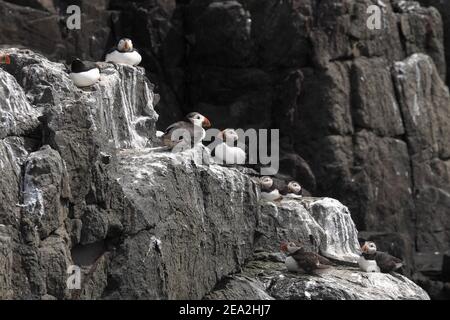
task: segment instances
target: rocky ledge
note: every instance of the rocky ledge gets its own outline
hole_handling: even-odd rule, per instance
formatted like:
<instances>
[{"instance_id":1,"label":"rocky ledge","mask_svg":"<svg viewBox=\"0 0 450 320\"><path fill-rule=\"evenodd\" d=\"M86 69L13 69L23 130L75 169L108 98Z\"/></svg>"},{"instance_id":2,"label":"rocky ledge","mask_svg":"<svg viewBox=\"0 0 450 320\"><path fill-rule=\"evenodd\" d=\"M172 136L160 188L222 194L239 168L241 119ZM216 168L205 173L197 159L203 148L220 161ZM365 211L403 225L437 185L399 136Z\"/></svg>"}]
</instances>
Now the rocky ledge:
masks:
<instances>
[{"instance_id":1,"label":"rocky ledge","mask_svg":"<svg viewBox=\"0 0 450 320\"><path fill-rule=\"evenodd\" d=\"M155 126L158 116L154 110L157 99L143 69L105 64L101 65L102 77L99 83L86 90L77 89L69 79L64 65L51 62L44 57L27 50L10 49L2 51L11 57L12 63L0 67L0 165L2 169L0 180L0 299L171 299L244 298L243 293L251 290L254 298L299 299L428 299L427 295L416 285L401 275L363 274L352 267L358 255L357 231L347 208L334 199L305 198L301 200L285 200L278 203L262 203L259 199L259 188L252 171L245 168L228 168L209 163L209 153L203 146L178 154L151 151L155 136ZM301 242L311 250L318 251L336 261L336 267L319 276L295 275L285 273L278 247L283 238ZM68 268L74 264L82 269L81 289L67 288Z\"/></svg>"},{"instance_id":2,"label":"rocky ledge","mask_svg":"<svg viewBox=\"0 0 450 320\"><path fill-rule=\"evenodd\" d=\"M287 273L283 262L276 262L277 257L273 255L262 255L260 260L250 261L241 274L229 277L221 282L216 290L209 294L205 299L226 299L249 300L258 299L271 300L275 299L288 300L429 300L427 293L407 278L398 274L367 273L353 267L336 267L326 270L315 276Z\"/></svg>"}]
</instances>

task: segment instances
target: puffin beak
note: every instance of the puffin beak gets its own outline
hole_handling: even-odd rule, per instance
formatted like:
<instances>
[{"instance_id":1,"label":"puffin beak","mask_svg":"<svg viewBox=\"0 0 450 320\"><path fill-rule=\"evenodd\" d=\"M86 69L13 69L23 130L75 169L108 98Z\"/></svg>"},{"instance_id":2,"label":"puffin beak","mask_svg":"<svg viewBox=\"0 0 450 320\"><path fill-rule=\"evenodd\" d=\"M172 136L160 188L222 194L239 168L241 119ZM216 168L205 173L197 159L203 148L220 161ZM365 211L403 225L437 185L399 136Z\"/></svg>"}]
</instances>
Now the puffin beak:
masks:
<instances>
[{"instance_id":1,"label":"puffin beak","mask_svg":"<svg viewBox=\"0 0 450 320\"><path fill-rule=\"evenodd\" d=\"M286 252L287 250L287 244L286 242L282 242L280 246L280 250L283 252Z\"/></svg>"},{"instance_id":2,"label":"puffin beak","mask_svg":"<svg viewBox=\"0 0 450 320\"><path fill-rule=\"evenodd\" d=\"M211 123L208 118L204 117L204 119L202 123L203 127L208 128L212 127L211 126Z\"/></svg>"},{"instance_id":3,"label":"puffin beak","mask_svg":"<svg viewBox=\"0 0 450 320\"><path fill-rule=\"evenodd\" d=\"M130 48L129 41L125 41L124 48L125 50L129 50Z\"/></svg>"},{"instance_id":4,"label":"puffin beak","mask_svg":"<svg viewBox=\"0 0 450 320\"><path fill-rule=\"evenodd\" d=\"M366 253L368 249L367 245L365 244L364 244L361 249L363 253Z\"/></svg>"}]
</instances>

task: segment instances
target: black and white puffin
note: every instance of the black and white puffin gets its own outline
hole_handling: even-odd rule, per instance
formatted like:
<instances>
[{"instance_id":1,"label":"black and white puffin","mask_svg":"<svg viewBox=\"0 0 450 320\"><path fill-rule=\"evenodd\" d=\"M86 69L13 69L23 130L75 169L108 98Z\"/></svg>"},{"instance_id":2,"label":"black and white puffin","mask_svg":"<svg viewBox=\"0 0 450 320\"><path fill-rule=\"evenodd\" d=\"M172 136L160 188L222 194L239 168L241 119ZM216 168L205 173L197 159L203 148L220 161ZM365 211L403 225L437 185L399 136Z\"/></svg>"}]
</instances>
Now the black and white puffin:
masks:
<instances>
[{"instance_id":1,"label":"black and white puffin","mask_svg":"<svg viewBox=\"0 0 450 320\"><path fill-rule=\"evenodd\" d=\"M135 66L139 64L142 60L141 56L134 48L133 44L131 40L127 38L123 38L118 42L117 46L110 49L106 55L105 60L107 62L111 62L121 64L125 64Z\"/></svg>"},{"instance_id":2,"label":"black and white puffin","mask_svg":"<svg viewBox=\"0 0 450 320\"><path fill-rule=\"evenodd\" d=\"M313 274L315 270L328 268L333 265L331 261L324 257L316 253L307 251L302 247L297 246L295 243L283 241L280 247L281 251L288 255L285 261L286 267L289 272L299 272L303 271L309 274Z\"/></svg>"},{"instance_id":3,"label":"black and white puffin","mask_svg":"<svg viewBox=\"0 0 450 320\"><path fill-rule=\"evenodd\" d=\"M169 149L173 149L176 147L182 150L192 147L201 142L205 137L206 133L204 128L208 128L212 126L209 119L197 112L192 112L187 115L185 120L177 122L169 126L165 131L160 137L164 146Z\"/></svg>"},{"instance_id":4,"label":"black and white puffin","mask_svg":"<svg viewBox=\"0 0 450 320\"><path fill-rule=\"evenodd\" d=\"M377 264L378 263L374 260L366 259L364 255L364 252L362 252L357 262L361 270L371 273L372 272L379 272L381 271ZM366 250L366 249L361 248L361 251ZM375 250L376 252L376 247Z\"/></svg>"},{"instance_id":5,"label":"black and white puffin","mask_svg":"<svg viewBox=\"0 0 450 320\"><path fill-rule=\"evenodd\" d=\"M272 178L268 176L264 176L260 178L261 196L263 200L270 201L274 201L281 200L282 196L279 192L279 191Z\"/></svg>"},{"instance_id":6,"label":"black and white puffin","mask_svg":"<svg viewBox=\"0 0 450 320\"><path fill-rule=\"evenodd\" d=\"M246 158L246 154L244 150L237 145L239 137L237 133L234 129L225 129L220 132L217 137L221 142L215 147L213 151L214 157L215 162L219 164L232 165L236 164L241 165L245 164Z\"/></svg>"},{"instance_id":7,"label":"black and white puffin","mask_svg":"<svg viewBox=\"0 0 450 320\"><path fill-rule=\"evenodd\" d=\"M298 182L294 181L290 181L280 192L283 196L288 197L302 197L302 188L300 184Z\"/></svg>"},{"instance_id":8,"label":"black and white puffin","mask_svg":"<svg viewBox=\"0 0 450 320\"><path fill-rule=\"evenodd\" d=\"M68 75L77 87L85 87L90 86L96 83L100 78L100 71L98 67L94 62L86 61L82 61L76 57L71 64L71 71Z\"/></svg>"},{"instance_id":9,"label":"black and white puffin","mask_svg":"<svg viewBox=\"0 0 450 320\"><path fill-rule=\"evenodd\" d=\"M397 270L403 266L402 260L391 255L385 252L377 251L377 248L374 242L366 241L362 247L362 255L364 259L369 261L374 260L379 268L383 273L388 273Z\"/></svg>"}]
</instances>

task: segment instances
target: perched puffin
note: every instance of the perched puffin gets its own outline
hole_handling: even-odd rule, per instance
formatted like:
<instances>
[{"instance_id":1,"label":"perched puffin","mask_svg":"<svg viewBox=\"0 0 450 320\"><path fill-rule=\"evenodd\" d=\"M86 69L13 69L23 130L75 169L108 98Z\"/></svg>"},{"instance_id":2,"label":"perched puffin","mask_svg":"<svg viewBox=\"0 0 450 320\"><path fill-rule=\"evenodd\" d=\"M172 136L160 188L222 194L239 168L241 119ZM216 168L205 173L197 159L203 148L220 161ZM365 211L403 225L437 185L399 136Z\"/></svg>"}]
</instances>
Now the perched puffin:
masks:
<instances>
[{"instance_id":1,"label":"perched puffin","mask_svg":"<svg viewBox=\"0 0 450 320\"><path fill-rule=\"evenodd\" d=\"M204 128L212 127L210 121L204 116L197 112L192 112L187 115L185 120L177 122L169 126L161 136L162 142L166 148L171 149L177 148L184 149L190 148L201 142L204 138L206 134Z\"/></svg>"},{"instance_id":2,"label":"perched puffin","mask_svg":"<svg viewBox=\"0 0 450 320\"><path fill-rule=\"evenodd\" d=\"M77 87L85 87L90 86L96 83L100 78L100 70L94 62L86 61L82 61L77 58L72 61L71 66L71 71L68 75Z\"/></svg>"},{"instance_id":3,"label":"perched puffin","mask_svg":"<svg viewBox=\"0 0 450 320\"><path fill-rule=\"evenodd\" d=\"M262 176L260 180L261 192L261 196L264 200L269 201L274 201L281 200L282 196L279 192L278 188L276 187L272 178L268 176Z\"/></svg>"},{"instance_id":4,"label":"perched puffin","mask_svg":"<svg viewBox=\"0 0 450 320\"><path fill-rule=\"evenodd\" d=\"M316 253L307 251L302 247L298 247L295 243L283 241L281 244L280 248L282 252L287 253L287 257L285 263L288 271L292 272L296 272L303 271L309 274L313 274L315 270L320 269L324 269L328 268L332 265L331 261L320 255Z\"/></svg>"},{"instance_id":5,"label":"perched puffin","mask_svg":"<svg viewBox=\"0 0 450 320\"><path fill-rule=\"evenodd\" d=\"M110 62L121 64L125 64L135 66L139 64L142 60L141 55L134 49L133 44L131 40L127 38L122 38L119 42L116 47L114 47L106 54L105 61Z\"/></svg>"},{"instance_id":6,"label":"perched puffin","mask_svg":"<svg viewBox=\"0 0 450 320\"><path fill-rule=\"evenodd\" d=\"M362 247L362 255L365 260L370 260L375 261L381 272L386 273L397 270L403 266L403 261L385 252L377 251L377 248L374 242L366 241Z\"/></svg>"},{"instance_id":7,"label":"perched puffin","mask_svg":"<svg viewBox=\"0 0 450 320\"><path fill-rule=\"evenodd\" d=\"M280 192L283 196L290 197L302 197L302 188L300 184L298 182L294 181L290 181Z\"/></svg>"},{"instance_id":8,"label":"perched puffin","mask_svg":"<svg viewBox=\"0 0 450 320\"><path fill-rule=\"evenodd\" d=\"M245 164L246 154L244 150L236 145L239 137L235 130L231 129L225 129L219 133L217 137L222 141L222 142L215 147L213 151L214 153L214 159L216 163L221 164L225 164L229 165L238 164L240 165Z\"/></svg>"}]
</instances>

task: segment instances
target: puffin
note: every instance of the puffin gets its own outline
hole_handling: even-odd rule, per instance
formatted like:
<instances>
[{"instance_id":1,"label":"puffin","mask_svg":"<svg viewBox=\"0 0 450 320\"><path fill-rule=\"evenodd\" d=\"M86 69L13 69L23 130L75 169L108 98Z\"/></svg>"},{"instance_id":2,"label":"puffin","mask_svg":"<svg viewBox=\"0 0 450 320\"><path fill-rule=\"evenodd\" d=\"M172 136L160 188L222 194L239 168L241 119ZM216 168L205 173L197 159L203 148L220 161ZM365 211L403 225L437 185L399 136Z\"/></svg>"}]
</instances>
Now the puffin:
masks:
<instances>
[{"instance_id":1,"label":"puffin","mask_svg":"<svg viewBox=\"0 0 450 320\"><path fill-rule=\"evenodd\" d=\"M385 252L377 251L377 248L374 242L366 241L362 247L362 257L366 260L371 261L375 261L381 272L386 273L392 272L397 270L403 266L402 260L391 255Z\"/></svg>"},{"instance_id":2,"label":"puffin","mask_svg":"<svg viewBox=\"0 0 450 320\"><path fill-rule=\"evenodd\" d=\"M298 197L302 197L302 188L300 184L298 182L294 181L290 181L280 192L283 196L287 197L291 197L295 198Z\"/></svg>"},{"instance_id":3,"label":"puffin","mask_svg":"<svg viewBox=\"0 0 450 320\"><path fill-rule=\"evenodd\" d=\"M215 147L213 151L214 155L214 159L216 163L220 164L233 165L241 165L245 164L246 159L246 155L245 151L241 148L236 145L239 137L237 133L234 129L225 129L220 132L217 137L221 142Z\"/></svg>"},{"instance_id":4,"label":"puffin","mask_svg":"<svg viewBox=\"0 0 450 320\"><path fill-rule=\"evenodd\" d=\"M106 55L105 60L107 62L111 62L120 64L124 64L134 66L138 65L142 60L141 55L135 50L131 39L125 38L121 38L116 47L111 48Z\"/></svg>"},{"instance_id":5,"label":"puffin","mask_svg":"<svg viewBox=\"0 0 450 320\"><path fill-rule=\"evenodd\" d=\"M71 64L71 70L69 76L73 82L77 87L85 87L90 86L96 83L100 78L100 71L97 65L93 62L87 61L83 61L75 57Z\"/></svg>"},{"instance_id":6,"label":"puffin","mask_svg":"<svg viewBox=\"0 0 450 320\"><path fill-rule=\"evenodd\" d=\"M291 242L283 241L280 247L281 251L287 254L287 257L285 263L286 267L289 272L305 272L309 274L314 274L314 271L320 269L325 269L330 267L333 265L331 261L324 257L316 253L307 251L302 247L297 246L295 243Z\"/></svg>"},{"instance_id":7,"label":"puffin","mask_svg":"<svg viewBox=\"0 0 450 320\"><path fill-rule=\"evenodd\" d=\"M365 259L364 252L362 252L357 262L360 269L366 272L379 272L381 271L377 264L378 263L374 260ZM364 250L363 248L362 251Z\"/></svg>"},{"instance_id":8,"label":"puffin","mask_svg":"<svg viewBox=\"0 0 450 320\"><path fill-rule=\"evenodd\" d=\"M167 128L163 134L159 134L161 140L166 149L174 150L174 148L183 149L192 148L203 140L206 135L205 128L211 127L211 123L209 119L197 112L192 112L187 114L185 120L174 123Z\"/></svg>"},{"instance_id":9,"label":"puffin","mask_svg":"<svg viewBox=\"0 0 450 320\"><path fill-rule=\"evenodd\" d=\"M276 187L274 182L272 178L268 176L264 176L260 178L261 194L261 196L264 200L269 201L274 201L281 200L282 196L279 192L278 188Z\"/></svg>"}]
</instances>

